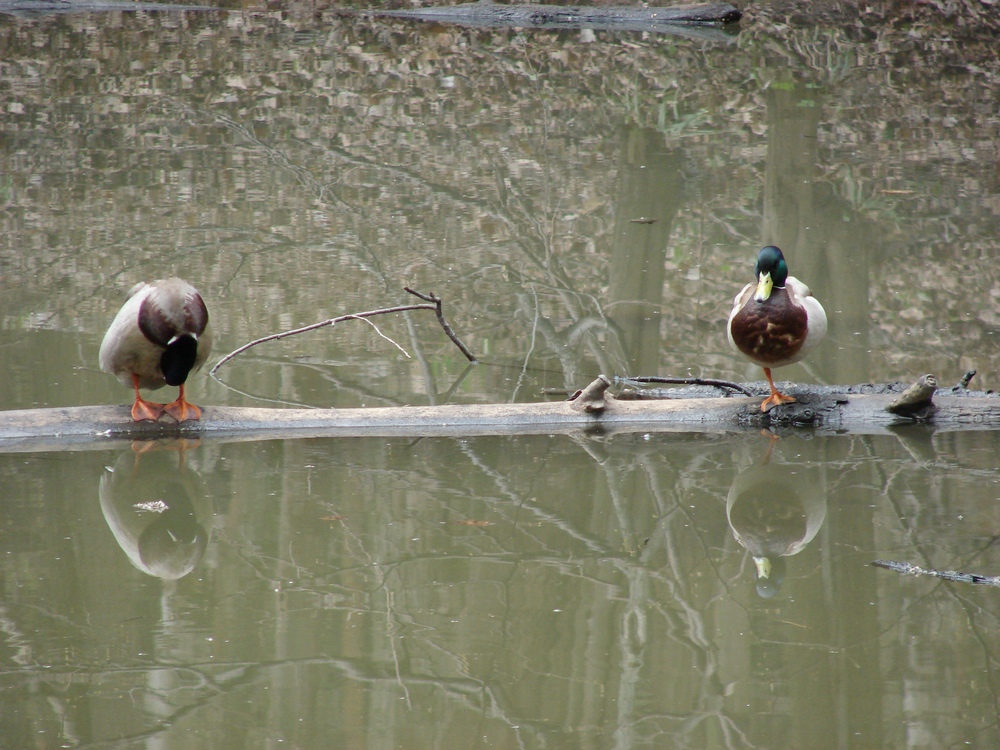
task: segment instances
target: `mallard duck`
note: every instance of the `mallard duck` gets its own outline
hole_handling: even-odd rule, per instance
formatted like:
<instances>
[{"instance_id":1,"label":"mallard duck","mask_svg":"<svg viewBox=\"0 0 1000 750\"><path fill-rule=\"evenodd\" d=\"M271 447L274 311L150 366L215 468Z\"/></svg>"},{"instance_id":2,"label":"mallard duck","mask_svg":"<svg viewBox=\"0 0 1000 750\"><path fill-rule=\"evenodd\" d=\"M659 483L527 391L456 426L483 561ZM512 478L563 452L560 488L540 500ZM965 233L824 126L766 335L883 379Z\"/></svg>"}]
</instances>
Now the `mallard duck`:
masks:
<instances>
[{"instance_id":1,"label":"mallard duck","mask_svg":"<svg viewBox=\"0 0 1000 750\"><path fill-rule=\"evenodd\" d=\"M763 413L778 405L794 402L795 398L779 392L772 381L771 369L786 366L801 360L824 338L827 328L827 320L825 310L806 285L788 274L787 264L780 249L774 246L767 246L760 251L755 267L756 283L747 284L736 297L728 321L728 338L732 347L751 361L761 366L770 387L770 396L759 406Z\"/></svg>"},{"instance_id":2,"label":"mallard duck","mask_svg":"<svg viewBox=\"0 0 1000 750\"><path fill-rule=\"evenodd\" d=\"M112 322L101 345L99 359L101 369L116 376L122 384L134 388L135 400L131 413L134 421L157 420L165 413L179 421L201 419L201 409L186 400L184 385L189 374L202 366L210 353L212 340L208 324L208 313L202 297L192 285L178 277L146 283L142 281L131 288L123 306ZM146 401L139 395L140 388L154 390L166 385L179 386L179 395L175 401L165 405Z\"/></svg>"}]
</instances>

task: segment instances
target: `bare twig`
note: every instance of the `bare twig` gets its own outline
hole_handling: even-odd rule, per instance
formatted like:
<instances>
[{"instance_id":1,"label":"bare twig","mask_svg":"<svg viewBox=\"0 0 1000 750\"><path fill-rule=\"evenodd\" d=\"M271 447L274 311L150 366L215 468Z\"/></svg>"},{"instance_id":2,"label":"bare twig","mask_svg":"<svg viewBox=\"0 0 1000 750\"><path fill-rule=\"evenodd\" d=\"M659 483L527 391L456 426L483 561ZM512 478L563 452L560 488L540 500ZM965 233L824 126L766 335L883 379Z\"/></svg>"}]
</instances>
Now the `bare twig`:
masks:
<instances>
[{"instance_id":1,"label":"bare twig","mask_svg":"<svg viewBox=\"0 0 1000 750\"><path fill-rule=\"evenodd\" d=\"M259 344L300 334L353 319L365 319L379 315L425 309L435 311L439 322L447 335L473 364L478 360L457 336L444 317L442 309L442 301L434 295L426 295L405 287L406 291L430 303L397 306L344 315L295 329L268 335L248 342L220 359L208 373L213 377L221 366L238 355Z\"/></svg>"},{"instance_id":2,"label":"bare twig","mask_svg":"<svg viewBox=\"0 0 1000 750\"><path fill-rule=\"evenodd\" d=\"M404 287L405 291L426 301L434 304L434 308L439 322L445 332L456 346L458 347L471 363L476 364L479 362L474 354L468 349L455 333L443 315L442 300L433 294L424 294L416 291L408 287Z\"/></svg>"},{"instance_id":3,"label":"bare twig","mask_svg":"<svg viewBox=\"0 0 1000 750\"><path fill-rule=\"evenodd\" d=\"M634 377L621 377L615 376L615 383L663 384L692 385L710 386L735 390L749 397L754 397L754 393L739 384L729 381L713 379L690 377L689 378L644 376Z\"/></svg>"},{"instance_id":4,"label":"bare twig","mask_svg":"<svg viewBox=\"0 0 1000 750\"><path fill-rule=\"evenodd\" d=\"M379 336L390 343L398 349L402 354L408 358L411 358L410 354L399 344L380 330L376 324L367 319L361 319L372 327Z\"/></svg>"}]
</instances>

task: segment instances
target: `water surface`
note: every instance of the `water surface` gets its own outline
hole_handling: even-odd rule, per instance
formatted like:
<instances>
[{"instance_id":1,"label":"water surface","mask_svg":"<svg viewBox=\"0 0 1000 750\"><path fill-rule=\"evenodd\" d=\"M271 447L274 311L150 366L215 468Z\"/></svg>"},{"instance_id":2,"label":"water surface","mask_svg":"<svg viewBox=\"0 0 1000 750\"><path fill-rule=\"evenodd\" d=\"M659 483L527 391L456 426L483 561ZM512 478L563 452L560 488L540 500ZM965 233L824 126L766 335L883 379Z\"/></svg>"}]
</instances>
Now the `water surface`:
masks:
<instances>
[{"instance_id":1,"label":"water surface","mask_svg":"<svg viewBox=\"0 0 1000 750\"><path fill-rule=\"evenodd\" d=\"M2 687L5 746L159 746L437 747L452 746L901 747L912 733L987 747L997 735L991 717L992 655L997 647L995 590L899 576L867 565L881 556L928 565L996 569L997 439L919 432L900 437L760 438L662 435L399 440L312 440L110 451L3 456L4 637ZM753 553L771 557L771 581L756 581Z\"/></svg>"}]
</instances>

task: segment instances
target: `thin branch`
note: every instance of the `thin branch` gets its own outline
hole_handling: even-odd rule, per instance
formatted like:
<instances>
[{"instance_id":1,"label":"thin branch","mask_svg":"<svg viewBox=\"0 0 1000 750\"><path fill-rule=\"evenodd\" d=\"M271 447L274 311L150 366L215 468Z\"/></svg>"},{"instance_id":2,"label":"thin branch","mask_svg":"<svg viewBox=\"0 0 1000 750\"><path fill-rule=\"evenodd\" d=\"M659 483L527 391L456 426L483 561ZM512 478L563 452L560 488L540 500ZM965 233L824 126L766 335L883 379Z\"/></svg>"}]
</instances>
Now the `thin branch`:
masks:
<instances>
[{"instance_id":1,"label":"thin branch","mask_svg":"<svg viewBox=\"0 0 1000 750\"><path fill-rule=\"evenodd\" d=\"M701 385L732 389L750 397L755 395L752 391L739 384L730 381L692 377L685 378L677 377L659 377L651 376L629 377L621 377L615 376L616 384L626 383L657 384Z\"/></svg>"},{"instance_id":2,"label":"thin branch","mask_svg":"<svg viewBox=\"0 0 1000 750\"><path fill-rule=\"evenodd\" d=\"M208 374L214 375L222 365L236 356L259 344L292 336L353 319L361 319L381 314L386 314L416 309L435 309L433 305L408 305L385 308L340 316L299 328L262 337L247 343L226 355L215 364Z\"/></svg>"},{"instance_id":3,"label":"thin branch","mask_svg":"<svg viewBox=\"0 0 1000 750\"><path fill-rule=\"evenodd\" d=\"M434 295L425 295L405 287L408 292L432 304L404 305L367 311L340 316L299 328L273 334L256 339L245 344L221 358L209 371L209 375L213 377L221 366L238 355L259 344L284 338L354 319L365 319L379 315L425 309L435 311L439 322L448 336L472 363L477 363L477 359L457 336L444 317L442 309L442 301ZM399 346L390 340L394 345Z\"/></svg>"},{"instance_id":4,"label":"thin branch","mask_svg":"<svg viewBox=\"0 0 1000 750\"><path fill-rule=\"evenodd\" d=\"M408 287L404 287L405 291L426 301L434 304L434 308L439 322L445 332L456 346L458 347L471 363L478 364L478 360L475 356L457 336L443 315L442 300L433 294L424 294L416 291Z\"/></svg>"},{"instance_id":5,"label":"thin branch","mask_svg":"<svg viewBox=\"0 0 1000 750\"><path fill-rule=\"evenodd\" d=\"M381 331L376 324L364 318L359 318L372 327L379 336L393 345L405 356L409 359L411 356L402 346Z\"/></svg>"}]
</instances>

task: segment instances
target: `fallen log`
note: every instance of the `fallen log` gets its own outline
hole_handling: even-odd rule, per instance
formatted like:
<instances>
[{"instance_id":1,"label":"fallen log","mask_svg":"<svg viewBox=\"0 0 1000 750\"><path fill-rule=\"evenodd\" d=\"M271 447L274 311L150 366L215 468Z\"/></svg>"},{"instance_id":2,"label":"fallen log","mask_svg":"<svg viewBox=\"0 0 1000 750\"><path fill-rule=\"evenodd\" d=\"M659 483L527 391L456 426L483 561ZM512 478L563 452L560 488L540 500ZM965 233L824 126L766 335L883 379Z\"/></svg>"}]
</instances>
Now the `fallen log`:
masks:
<instances>
[{"instance_id":1,"label":"fallen log","mask_svg":"<svg viewBox=\"0 0 1000 750\"><path fill-rule=\"evenodd\" d=\"M888 434L906 425L923 424L937 431L1000 430L1000 398L996 394L960 391L934 397L935 410L925 419L895 414L887 410L904 386L893 389L885 386L859 386L843 389L824 389L818 393L792 390L799 401L761 414L759 397L690 397L655 400L622 400L605 394L602 408L588 410L570 401L506 404L422 406L334 409L284 409L205 406L201 422L132 422L128 406L94 406L23 410L0 412L0 452L15 452L112 447L116 442L168 438L201 438L221 442L320 437L399 437L661 432L696 432L735 433L768 429L809 429L818 434Z\"/></svg>"},{"instance_id":2,"label":"fallen log","mask_svg":"<svg viewBox=\"0 0 1000 750\"><path fill-rule=\"evenodd\" d=\"M0 0L0 13L17 16L32 17L50 14L84 13L122 11L131 12L144 11L163 12L212 11L225 10L216 7L208 6L145 2L133 2L129 0Z\"/></svg>"},{"instance_id":3,"label":"fallen log","mask_svg":"<svg viewBox=\"0 0 1000 750\"><path fill-rule=\"evenodd\" d=\"M457 5L393 10L369 9L351 12L359 15L396 18L485 28L508 27L543 29L582 29L679 33L686 28L690 35L708 39L731 40L726 34L705 27L732 26L741 19L741 11L727 3L704 3L665 7L558 6L539 4L525 4L503 5L490 2L477 2ZM696 26L709 33L698 34Z\"/></svg>"}]
</instances>

